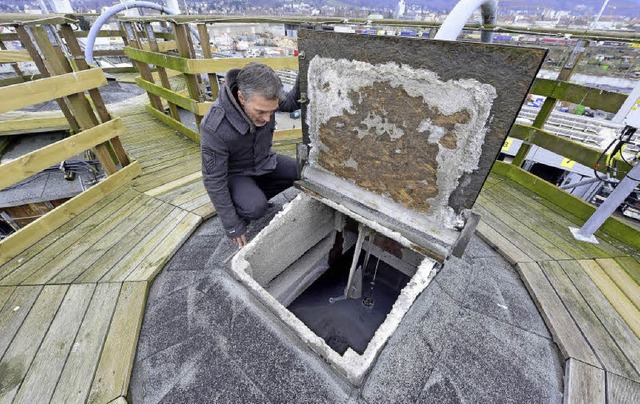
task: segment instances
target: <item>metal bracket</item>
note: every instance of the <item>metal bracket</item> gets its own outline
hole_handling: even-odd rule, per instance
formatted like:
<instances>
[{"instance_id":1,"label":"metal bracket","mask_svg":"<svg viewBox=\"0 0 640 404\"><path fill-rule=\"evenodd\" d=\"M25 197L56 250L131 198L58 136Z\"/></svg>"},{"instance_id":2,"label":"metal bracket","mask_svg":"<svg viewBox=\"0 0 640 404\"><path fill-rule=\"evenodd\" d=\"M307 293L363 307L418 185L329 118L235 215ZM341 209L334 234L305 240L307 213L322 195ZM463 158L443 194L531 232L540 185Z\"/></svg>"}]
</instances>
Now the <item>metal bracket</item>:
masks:
<instances>
[{"instance_id":1,"label":"metal bracket","mask_svg":"<svg viewBox=\"0 0 640 404\"><path fill-rule=\"evenodd\" d=\"M465 224L458 239L456 241L452 251L452 255L461 258L470 240L473 235L481 217L480 215L468 209L462 210L462 215L465 220Z\"/></svg>"}]
</instances>

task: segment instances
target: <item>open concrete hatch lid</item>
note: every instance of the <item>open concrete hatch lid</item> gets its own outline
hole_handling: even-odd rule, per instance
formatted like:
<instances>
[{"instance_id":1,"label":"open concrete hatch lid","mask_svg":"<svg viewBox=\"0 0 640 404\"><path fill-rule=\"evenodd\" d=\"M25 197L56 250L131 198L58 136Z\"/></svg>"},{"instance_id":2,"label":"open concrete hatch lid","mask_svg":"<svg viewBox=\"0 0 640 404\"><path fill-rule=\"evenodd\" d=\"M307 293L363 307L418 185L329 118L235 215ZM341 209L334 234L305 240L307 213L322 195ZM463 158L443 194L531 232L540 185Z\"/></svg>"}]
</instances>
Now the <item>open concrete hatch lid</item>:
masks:
<instances>
[{"instance_id":1,"label":"open concrete hatch lid","mask_svg":"<svg viewBox=\"0 0 640 404\"><path fill-rule=\"evenodd\" d=\"M478 217L469 212L545 55L546 50L390 37L299 31L301 93L305 144L297 150L304 163L299 187L304 190L282 209L232 260L228 271L251 291L279 320L329 365L354 385L361 385L383 349L417 298L427 287L448 256L463 249Z\"/></svg>"},{"instance_id":2,"label":"open concrete hatch lid","mask_svg":"<svg viewBox=\"0 0 640 404\"><path fill-rule=\"evenodd\" d=\"M298 35L301 94L305 103L302 109L303 135L310 152L302 174L301 188L317 197L333 202L399 233L415 244L415 248L442 263L456 246L469 215L465 210L472 207L546 54L546 50L541 49L409 38L312 31L300 31Z\"/></svg>"}]
</instances>

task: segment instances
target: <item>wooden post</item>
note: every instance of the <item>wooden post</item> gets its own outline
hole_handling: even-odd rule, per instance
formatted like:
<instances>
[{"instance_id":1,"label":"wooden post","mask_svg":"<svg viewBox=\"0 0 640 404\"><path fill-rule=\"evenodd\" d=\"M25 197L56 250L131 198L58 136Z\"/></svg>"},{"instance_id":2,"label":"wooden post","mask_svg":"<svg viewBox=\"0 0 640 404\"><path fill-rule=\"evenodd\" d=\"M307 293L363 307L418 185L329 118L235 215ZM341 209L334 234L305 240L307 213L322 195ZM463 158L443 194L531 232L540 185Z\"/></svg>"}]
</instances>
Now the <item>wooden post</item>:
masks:
<instances>
[{"instance_id":1,"label":"wooden post","mask_svg":"<svg viewBox=\"0 0 640 404\"><path fill-rule=\"evenodd\" d=\"M42 78L50 77L51 75L43 61L36 47L32 42L29 34L25 27L18 25L15 28L21 42L27 50L38 69ZM73 133L76 133L80 131L80 127L75 118L62 98L55 99L68 122Z\"/></svg>"},{"instance_id":2,"label":"wooden post","mask_svg":"<svg viewBox=\"0 0 640 404\"><path fill-rule=\"evenodd\" d=\"M123 22L123 30L125 31L129 45L134 48L141 49L141 45L132 24L129 22ZM148 64L143 62L135 61L135 64L140 72L143 79L150 82L155 83L151 71ZM152 107L164 113L164 108L161 101L160 97L154 94L147 92Z\"/></svg>"},{"instance_id":3,"label":"wooden post","mask_svg":"<svg viewBox=\"0 0 640 404\"><path fill-rule=\"evenodd\" d=\"M150 50L154 52L160 52L158 44L154 34L152 25L149 23L145 23L145 29L147 38L149 42ZM156 66L162 85L165 88L171 90L171 85L165 68L161 66ZM177 106L173 103L167 100L169 107L171 115L174 119L180 122L180 118Z\"/></svg>"},{"instance_id":4,"label":"wooden post","mask_svg":"<svg viewBox=\"0 0 640 404\"><path fill-rule=\"evenodd\" d=\"M177 46L180 56L184 58L191 59L195 58L192 44L190 38L190 32L188 28L188 24L181 24L173 23L174 32ZM197 75L193 74L185 74L185 77L189 94L191 98L197 102L202 101L198 84ZM199 127L202 117L196 114L195 114L196 123Z\"/></svg>"},{"instance_id":5,"label":"wooden post","mask_svg":"<svg viewBox=\"0 0 640 404\"><path fill-rule=\"evenodd\" d=\"M80 47L74 34L73 30L69 24L63 24L61 27L61 32L71 53L74 58L76 66L80 70L88 70L90 67L84 58L84 54ZM112 119L105 105L102 96L97 88L89 90L89 93L100 118L102 123L106 122ZM119 161L122 167L129 165L130 161L119 138L120 137L114 137L110 142Z\"/></svg>"},{"instance_id":6,"label":"wooden post","mask_svg":"<svg viewBox=\"0 0 640 404\"><path fill-rule=\"evenodd\" d=\"M202 49L203 57L211 60L212 56L210 44L210 39L207 28L206 24L198 24L198 30L200 37L201 45ZM217 96L219 91L217 77L216 72L209 72L208 75L212 96L212 99L215 100Z\"/></svg>"},{"instance_id":7,"label":"wooden post","mask_svg":"<svg viewBox=\"0 0 640 404\"><path fill-rule=\"evenodd\" d=\"M565 65L562 69L556 81L568 81L575 70L580 60L584 54L584 52L590 41L579 39ZM557 100L551 97L547 97L533 123L531 126L540 129L542 129L547 120L553 111ZM531 145L523 143L520 148L513 161L512 164L521 167L524 162L527 155L531 149Z\"/></svg>"},{"instance_id":8,"label":"wooden post","mask_svg":"<svg viewBox=\"0 0 640 404\"><path fill-rule=\"evenodd\" d=\"M60 31L73 58L75 64L78 70L88 70L90 67L84 58L84 54L78 43L71 27L69 24L62 24ZM89 90L90 95L102 122L103 123L112 119L104 104L104 102L100 93L97 89Z\"/></svg>"},{"instance_id":9,"label":"wooden post","mask_svg":"<svg viewBox=\"0 0 640 404\"><path fill-rule=\"evenodd\" d=\"M52 31L47 32L43 26L31 27L32 34L39 48L45 57L45 63L53 74L58 75L69 73L73 71L69 62L60 48L59 40ZM90 104L83 93L81 94L73 94L66 97L69 103L70 109L82 130L88 129L98 124L98 121ZM94 152L100 161L105 171L108 175L114 174L117 170L116 163L112 158L109 148L109 143L105 142L94 147Z\"/></svg>"}]
</instances>

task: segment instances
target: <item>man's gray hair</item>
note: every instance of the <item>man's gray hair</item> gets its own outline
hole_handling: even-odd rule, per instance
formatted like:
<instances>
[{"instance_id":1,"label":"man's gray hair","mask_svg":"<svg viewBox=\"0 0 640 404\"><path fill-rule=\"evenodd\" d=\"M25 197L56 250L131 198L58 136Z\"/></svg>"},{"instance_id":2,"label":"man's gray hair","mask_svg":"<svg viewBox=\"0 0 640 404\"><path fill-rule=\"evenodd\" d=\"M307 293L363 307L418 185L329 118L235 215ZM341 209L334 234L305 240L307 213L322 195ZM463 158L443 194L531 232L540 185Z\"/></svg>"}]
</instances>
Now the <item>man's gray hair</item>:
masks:
<instances>
[{"instance_id":1,"label":"man's gray hair","mask_svg":"<svg viewBox=\"0 0 640 404\"><path fill-rule=\"evenodd\" d=\"M281 80L273 70L268 65L253 62L243 67L237 77L237 85L239 90L247 100L254 95L259 95L267 99L275 99L284 100L285 96Z\"/></svg>"}]
</instances>

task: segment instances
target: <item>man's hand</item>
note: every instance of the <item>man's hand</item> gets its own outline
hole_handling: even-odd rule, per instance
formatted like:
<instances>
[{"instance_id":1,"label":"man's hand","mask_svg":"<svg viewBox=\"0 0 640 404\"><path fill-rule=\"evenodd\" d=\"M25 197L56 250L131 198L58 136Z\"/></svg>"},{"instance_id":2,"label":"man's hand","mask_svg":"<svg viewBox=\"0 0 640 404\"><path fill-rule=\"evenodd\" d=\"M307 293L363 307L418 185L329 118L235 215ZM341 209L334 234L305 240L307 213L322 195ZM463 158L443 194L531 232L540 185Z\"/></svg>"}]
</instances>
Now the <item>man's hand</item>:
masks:
<instances>
[{"instance_id":1,"label":"man's hand","mask_svg":"<svg viewBox=\"0 0 640 404\"><path fill-rule=\"evenodd\" d=\"M238 237L237 237L231 239L238 245L238 248L240 248L244 247L247 243L247 238L246 233Z\"/></svg>"}]
</instances>

